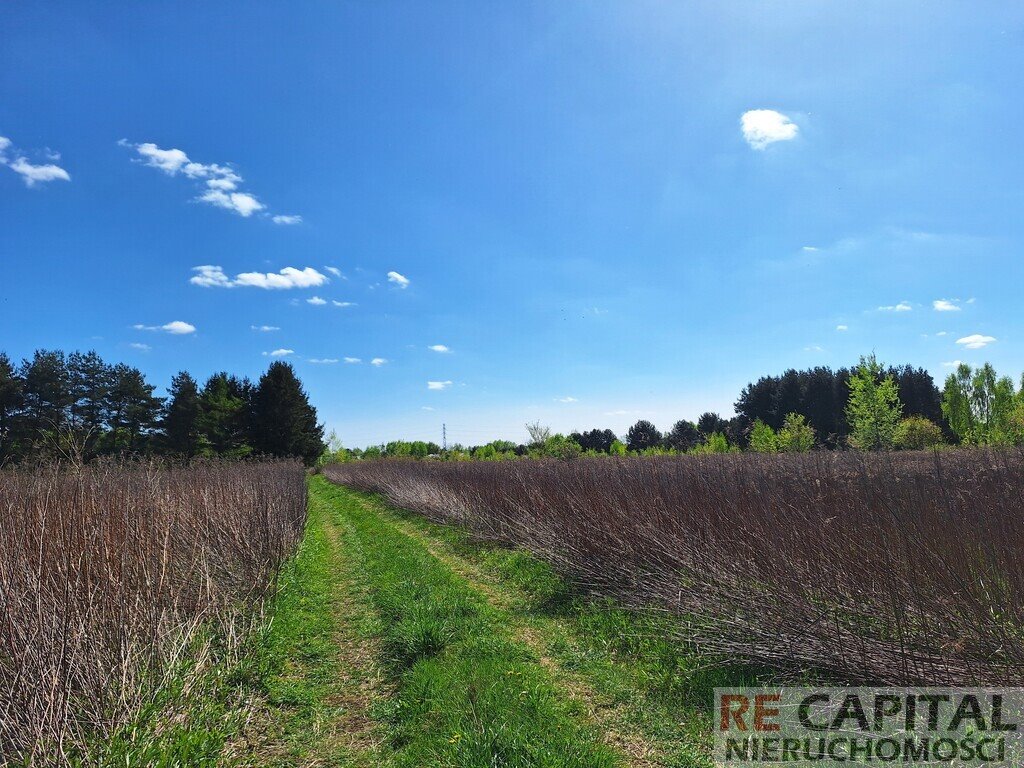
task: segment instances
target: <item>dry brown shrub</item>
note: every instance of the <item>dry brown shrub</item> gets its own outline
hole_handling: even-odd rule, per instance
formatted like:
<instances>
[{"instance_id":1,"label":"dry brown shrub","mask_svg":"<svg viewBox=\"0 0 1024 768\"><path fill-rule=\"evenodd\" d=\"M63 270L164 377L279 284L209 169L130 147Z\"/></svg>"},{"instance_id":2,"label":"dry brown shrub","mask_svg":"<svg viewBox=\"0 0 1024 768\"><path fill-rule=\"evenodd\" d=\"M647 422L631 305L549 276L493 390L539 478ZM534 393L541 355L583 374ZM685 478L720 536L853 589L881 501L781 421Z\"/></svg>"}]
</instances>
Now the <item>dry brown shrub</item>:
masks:
<instances>
[{"instance_id":1,"label":"dry brown shrub","mask_svg":"<svg viewBox=\"0 0 1024 768\"><path fill-rule=\"evenodd\" d=\"M785 456L725 455L548 461L464 462L365 461L331 466L324 472L333 481L384 494L390 502L440 520L462 522L480 537L522 547L542 557L583 590L639 606L658 606L680 615L683 634L714 654L789 670L812 670L843 679L901 684L1024 684L1024 452L980 449L929 453L871 454L829 452Z\"/></svg>"},{"instance_id":2,"label":"dry brown shrub","mask_svg":"<svg viewBox=\"0 0 1024 768\"><path fill-rule=\"evenodd\" d=\"M131 721L161 685L161 674L172 667L199 632L214 626L231 646L268 593L284 557L295 547L305 522L306 477L299 463L281 462L165 468L140 464L0 471L0 755L20 761L51 764L91 739L103 738Z\"/></svg>"}]
</instances>

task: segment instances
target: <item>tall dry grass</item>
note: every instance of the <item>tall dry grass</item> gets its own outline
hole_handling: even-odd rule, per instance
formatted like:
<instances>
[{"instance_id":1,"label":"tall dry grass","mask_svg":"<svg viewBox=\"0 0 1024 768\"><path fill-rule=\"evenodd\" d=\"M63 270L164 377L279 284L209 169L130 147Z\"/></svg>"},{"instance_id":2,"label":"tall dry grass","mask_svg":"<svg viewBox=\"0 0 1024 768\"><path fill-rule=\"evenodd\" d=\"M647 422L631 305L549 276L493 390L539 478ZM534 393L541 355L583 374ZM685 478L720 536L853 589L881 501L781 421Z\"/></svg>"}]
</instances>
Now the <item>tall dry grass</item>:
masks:
<instances>
[{"instance_id":1,"label":"tall dry grass","mask_svg":"<svg viewBox=\"0 0 1024 768\"><path fill-rule=\"evenodd\" d=\"M394 504L442 520L463 523L479 536L525 548L548 561L582 589L633 605L658 606L679 614L681 631L704 649L729 658L793 670L810 670L846 679L901 684L1024 684L1024 453L966 450L926 454L823 453L777 456L736 455L468 463L369 461L330 466L324 473L333 481L384 494Z\"/></svg>"},{"instance_id":2,"label":"tall dry grass","mask_svg":"<svg viewBox=\"0 0 1024 768\"><path fill-rule=\"evenodd\" d=\"M159 690L166 676L211 628L228 647L237 642L271 586L282 561L296 544L304 527L306 490L303 467L299 463L216 464L187 468L112 465L68 470L53 468L0 471L0 753L11 762L58 765L92 741L105 738L132 721Z\"/></svg>"}]
</instances>

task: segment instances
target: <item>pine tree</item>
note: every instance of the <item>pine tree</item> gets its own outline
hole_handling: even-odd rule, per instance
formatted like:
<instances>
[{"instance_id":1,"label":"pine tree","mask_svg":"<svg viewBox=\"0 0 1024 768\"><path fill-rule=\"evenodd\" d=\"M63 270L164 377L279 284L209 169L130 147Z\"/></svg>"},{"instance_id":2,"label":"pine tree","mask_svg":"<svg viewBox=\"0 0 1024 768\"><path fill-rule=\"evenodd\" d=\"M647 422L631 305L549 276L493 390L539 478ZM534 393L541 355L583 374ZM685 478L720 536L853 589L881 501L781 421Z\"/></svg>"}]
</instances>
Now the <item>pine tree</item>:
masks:
<instances>
[{"instance_id":1,"label":"pine tree","mask_svg":"<svg viewBox=\"0 0 1024 768\"><path fill-rule=\"evenodd\" d=\"M627 437L627 444L630 451L640 452L650 448L659 446L662 440L662 435L652 423L646 420L640 420L628 430Z\"/></svg>"},{"instance_id":2,"label":"pine tree","mask_svg":"<svg viewBox=\"0 0 1024 768\"><path fill-rule=\"evenodd\" d=\"M317 415L291 365L281 361L272 363L257 385L253 399L253 412L255 428L255 446L258 452L277 457L298 457L311 466L322 453L325 447L323 439L323 426L317 423Z\"/></svg>"},{"instance_id":3,"label":"pine tree","mask_svg":"<svg viewBox=\"0 0 1024 768\"><path fill-rule=\"evenodd\" d=\"M19 413L22 402L22 384L12 363L6 354L0 352L0 465L20 457L20 451L17 438Z\"/></svg>"},{"instance_id":4,"label":"pine tree","mask_svg":"<svg viewBox=\"0 0 1024 768\"><path fill-rule=\"evenodd\" d=\"M123 364L118 364L112 368L112 381L109 393L109 420L110 432L108 436L109 447L112 452L138 453L146 448L147 439L156 427L163 400L153 395L155 387L147 383L139 370Z\"/></svg>"},{"instance_id":5,"label":"pine tree","mask_svg":"<svg viewBox=\"0 0 1024 768\"><path fill-rule=\"evenodd\" d=\"M71 386L64 353L59 351L37 350L31 361L23 360L20 372L22 381L24 409L22 424L25 433L24 438L31 443L40 444L45 440L45 435L55 433L65 427L72 402Z\"/></svg>"},{"instance_id":6,"label":"pine tree","mask_svg":"<svg viewBox=\"0 0 1024 768\"><path fill-rule=\"evenodd\" d=\"M94 350L87 353L74 352L67 357L67 368L70 391L69 423L76 442L81 448L84 459L95 457L110 417L110 395L114 380L114 368L104 362Z\"/></svg>"},{"instance_id":7,"label":"pine tree","mask_svg":"<svg viewBox=\"0 0 1024 768\"><path fill-rule=\"evenodd\" d=\"M221 372L213 375L205 384L199 399L200 408L198 422L201 438L205 450L215 455L238 458L251 454L253 450L251 411L252 387L250 382Z\"/></svg>"},{"instance_id":8,"label":"pine tree","mask_svg":"<svg viewBox=\"0 0 1024 768\"><path fill-rule=\"evenodd\" d=\"M190 458L195 456L199 453L201 445L199 427L200 403L197 383L187 372L183 371L173 377L162 421L163 447L170 453Z\"/></svg>"}]
</instances>

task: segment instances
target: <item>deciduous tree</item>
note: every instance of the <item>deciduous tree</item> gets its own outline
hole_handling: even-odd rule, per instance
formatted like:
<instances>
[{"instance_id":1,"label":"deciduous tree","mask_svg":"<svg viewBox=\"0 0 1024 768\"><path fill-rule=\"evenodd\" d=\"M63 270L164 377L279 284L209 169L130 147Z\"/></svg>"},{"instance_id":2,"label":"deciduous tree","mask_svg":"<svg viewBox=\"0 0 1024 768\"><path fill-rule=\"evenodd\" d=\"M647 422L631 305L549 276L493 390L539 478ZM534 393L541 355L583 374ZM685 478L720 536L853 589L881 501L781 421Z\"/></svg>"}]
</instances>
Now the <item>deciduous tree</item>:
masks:
<instances>
[{"instance_id":1,"label":"deciduous tree","mask_svg":"<svg viewBox=\"0 0 1024 768\"><path fill-rule=\"evenodd\" d=\"M873 353L861 358L859 366L849 380L850 396L847 408L847 415L851 428L850 442L855 447L864 450L888 450L894 447L896 431L901 415L902 406L900 402L897 384L891 375L884 375L882 367Z\"/></svg>"}]
</instances>

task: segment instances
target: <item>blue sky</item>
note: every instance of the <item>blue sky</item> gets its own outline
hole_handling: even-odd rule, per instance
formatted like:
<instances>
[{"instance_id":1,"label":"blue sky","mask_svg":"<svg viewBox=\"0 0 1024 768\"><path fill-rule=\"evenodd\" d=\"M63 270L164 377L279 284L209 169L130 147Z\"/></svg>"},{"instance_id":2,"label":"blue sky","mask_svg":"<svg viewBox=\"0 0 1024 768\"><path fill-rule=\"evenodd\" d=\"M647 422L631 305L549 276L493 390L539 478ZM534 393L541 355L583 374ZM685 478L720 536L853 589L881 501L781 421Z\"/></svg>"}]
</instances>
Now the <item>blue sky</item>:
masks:
<instances>
[{"instance_id":1,"label":"blue sky","mask_svg":"<svg viewBox=\"0 0 1024 768\"><path fill-rule=\"evenodd\" d=\"M438 440L445 421L451 440L524 439L523 422L539 420L559 430L607 426L620 432L640 417L664 427L712 408L727 414L745 382L790 367L849 364L874 349L883 361L920 364L942 378L951 361L990 362L1016 378L1024 368L1021 127L1024 122L1024 6L1018 3L872 2L780 2L268 3L7 3L0 13L0 241L0 347L18 359L38 348L88 349L136 365L163 388L180 368L202 378L221 368L256 378L276 351L294 363L325 423L349 446L402 437Z\"/></svg>"}]
</instances>

